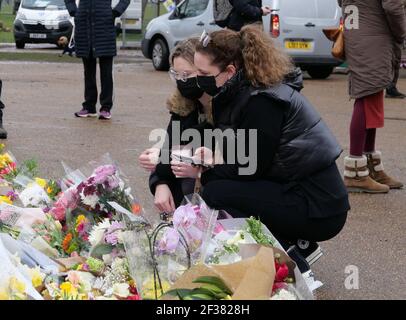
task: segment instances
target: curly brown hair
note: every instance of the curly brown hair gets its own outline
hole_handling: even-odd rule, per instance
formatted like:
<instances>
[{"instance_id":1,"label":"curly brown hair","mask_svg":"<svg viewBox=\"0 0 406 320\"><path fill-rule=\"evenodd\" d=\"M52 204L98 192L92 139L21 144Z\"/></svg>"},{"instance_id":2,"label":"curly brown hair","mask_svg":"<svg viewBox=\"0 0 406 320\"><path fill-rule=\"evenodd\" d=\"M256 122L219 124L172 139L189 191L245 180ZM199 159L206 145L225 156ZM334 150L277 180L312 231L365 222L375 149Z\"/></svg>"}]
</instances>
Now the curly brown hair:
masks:
<instances>
[{"instance_id":1,"label":"curly brown hair","mask_svg":"<svg viewBox=\"0 0 406 320\"><path fill-rule=\"evenodd\" d=\"M178 44L174 49L170 57L170 62L173 67L174 60L175 58L180 57L184 59L190 63L190 64L194 65L194 55L196 50L196 46L197 46L199 42L199 38L190 38L188 39L183 41Z\"/></svg>"},{"instance_id":2,"label":"curly brown hair","mask_svg":"<svg viewBox=\"0 0 406 320\"><path fill-rule=\"evenodd\" d=\"M271 86L281 82L288 73L294 68L290 57L286 54L277 46L272 38L256 25L249 25L242 28L240 32L236 32L228 29L212 32L209 36L209 41L206 46L200 40L195 50L200 53L207 55L212 60L212 64L223 70L229 65L233 65L239 69L243 68L246 77L254 87Z\"/></svg>"}]
</instances>

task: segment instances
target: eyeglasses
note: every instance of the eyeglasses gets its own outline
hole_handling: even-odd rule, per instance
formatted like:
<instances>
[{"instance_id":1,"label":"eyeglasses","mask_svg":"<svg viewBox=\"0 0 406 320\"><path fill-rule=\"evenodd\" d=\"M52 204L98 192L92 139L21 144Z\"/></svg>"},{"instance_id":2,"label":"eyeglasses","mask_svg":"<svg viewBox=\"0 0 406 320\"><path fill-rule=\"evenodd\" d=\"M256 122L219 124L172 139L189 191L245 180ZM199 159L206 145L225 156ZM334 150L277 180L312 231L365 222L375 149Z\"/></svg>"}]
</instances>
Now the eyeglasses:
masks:
<instances>
[{"instance_id":1,"label":"eyeglasses","mask_svg":"<svg viewBox=\"0 0 406 320\"><path fill-rule=\"evenodd\" d=\"M183 72L180 74L173 69L170 69L168 73L172 81L177 82L175 81L179 80L183 82L186 82L188 78L192 77L191 76L191 74L187 72Z\"/></svg>"},{"instance_id":2,"label":"eyeglasses","mask_svg":"<svg viewBox=\"0 0 406 320\"><path fill-rule=\"evenodd\" d=\"M209 34L208 34L206 30L204 30L201 36L199 41L201 42L202 46L206 48L211 40L211 38Z\"/></svg>"}]
</instances>

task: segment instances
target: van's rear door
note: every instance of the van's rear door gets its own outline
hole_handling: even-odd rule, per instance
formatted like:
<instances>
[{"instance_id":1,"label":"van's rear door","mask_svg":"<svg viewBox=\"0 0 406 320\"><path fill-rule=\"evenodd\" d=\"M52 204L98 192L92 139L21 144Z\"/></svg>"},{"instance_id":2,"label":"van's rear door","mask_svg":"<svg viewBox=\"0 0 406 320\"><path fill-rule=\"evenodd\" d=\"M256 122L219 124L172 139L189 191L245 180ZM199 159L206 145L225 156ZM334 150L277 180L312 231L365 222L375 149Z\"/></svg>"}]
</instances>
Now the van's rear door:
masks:
<instances>
[{"instance_id":1,"label":"van's rear door","mask_svg":"<svg viewBox=\"0 0 406 320\"><path fill-rule=\"evenodd\" d=\"M310 56L331 57L331 43L324 35L322 30L327 27L339 26L341 14L341 9L339 8L336 0L279 0L274 2L274 9L276 5L280 9L278 13L280 18L280 26L281 32L278 40L288 53L297 56Z\"/></svg>"}]
</instances>

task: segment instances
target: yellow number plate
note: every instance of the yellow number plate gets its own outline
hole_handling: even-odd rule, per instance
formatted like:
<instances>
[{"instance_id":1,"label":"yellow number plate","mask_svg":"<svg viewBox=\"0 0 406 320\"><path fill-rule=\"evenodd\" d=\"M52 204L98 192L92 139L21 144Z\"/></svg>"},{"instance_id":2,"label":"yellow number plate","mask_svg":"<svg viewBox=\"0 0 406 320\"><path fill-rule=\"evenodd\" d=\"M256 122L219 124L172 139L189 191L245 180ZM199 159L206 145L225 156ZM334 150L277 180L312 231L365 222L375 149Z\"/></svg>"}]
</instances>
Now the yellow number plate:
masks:
<instances>
[{"instance_id":1,"label":"yellow number plate","mask_svg":"<svg viewBox=\"0 0 406 320\"><path fill-rule=\"evenodd\" d=\"M312 45L311 42L297 41L286 41L285 44L285 48L288 49L299 50L303 50L308 51L312 49Z\"/></svg>"},{"instance_id":2,"label":"yellow number plate","mask_svg":"<svg viewBox=\"0 0 406 320\"><path fill-rule=\"evenodd\" d=\"M135 24L139 21L136 19L126 19L125 22L127 24Z\"/></svg>"}]
</instances>

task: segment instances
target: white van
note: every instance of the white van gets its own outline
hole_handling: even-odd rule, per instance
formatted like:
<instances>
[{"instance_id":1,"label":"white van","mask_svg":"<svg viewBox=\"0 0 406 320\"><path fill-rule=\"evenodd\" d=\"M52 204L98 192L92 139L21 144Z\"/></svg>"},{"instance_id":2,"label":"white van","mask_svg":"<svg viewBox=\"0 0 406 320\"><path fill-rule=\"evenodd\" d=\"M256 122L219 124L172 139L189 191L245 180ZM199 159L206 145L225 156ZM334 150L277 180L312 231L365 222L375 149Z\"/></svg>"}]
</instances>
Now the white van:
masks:
<instances>
[{"instance_id":1,"label":"white van","mask_svg":"<svg viewBox=\"0 0 406 320\"><path fill-rule=\"evenodd\" d=\"M19 49L23 49L26 43L48 43L57 44L60 37L65 36L69 39L72 33L73 28L68 11L66 9L64 0L22 0L14 22L14 35L16 47Z\"/></svg>"},{"instance_id":2,"label":"white van","mask_svg":"<svg viewBox=\"0 0 406 320\"><path fill-rule=\"evenodd\" d=\"M284 49L303 70L307 70L313 78L323 79L328 77L336 66L343 63L333 57L331 53L332 43L323 35L322 28L340 26L341 10L338 6L337 0L263 0L263 5L269 6L274 9L273 14L263 18L264 29L279 42ZM214 23L213 12L213 0L184 0L178 6L176 10L151 20L146 29L142 43L142 50L145 57L151 59L156 70L164 70L169 68L169 54L176 44L180 41L193 36L198 36L205 30L209 32L221 29Z\"/></svg>"},{"instance_id":3,"label":"white van","mask_svg":"<svg viewBox=\"0 0 406 320\"><path fill-rule=\"evenodd\" d=\"M312 78L322 79L327 78L333 71L334 67L342 63L331 55L332 43L324 35L322 29L340 25L342 15L341 10L336 0L263 0L263 5L268 5L274 10L272 14L263 18L264 26L265 31L269 32L280 44L302 70L306 70Z\"/></svg>"},{"instance_id":4,"label":"white van","mask_svg":"<svg viewBox=\"0 0 406 320\"><path fill-rule=\"evenodd\" d=\"M124 25L126 31L135 32L141 32L142 28L142 0L131 0L130 4L122 16L116 19L115 24L117 31L121 32ZM115 7L120 0L112 0L112 7Z\"/></svg>"}]
</instances>

